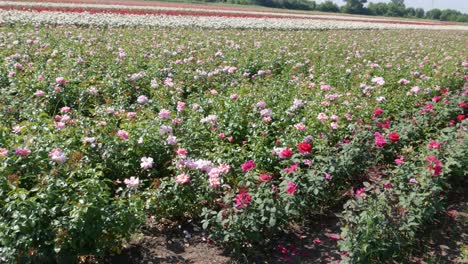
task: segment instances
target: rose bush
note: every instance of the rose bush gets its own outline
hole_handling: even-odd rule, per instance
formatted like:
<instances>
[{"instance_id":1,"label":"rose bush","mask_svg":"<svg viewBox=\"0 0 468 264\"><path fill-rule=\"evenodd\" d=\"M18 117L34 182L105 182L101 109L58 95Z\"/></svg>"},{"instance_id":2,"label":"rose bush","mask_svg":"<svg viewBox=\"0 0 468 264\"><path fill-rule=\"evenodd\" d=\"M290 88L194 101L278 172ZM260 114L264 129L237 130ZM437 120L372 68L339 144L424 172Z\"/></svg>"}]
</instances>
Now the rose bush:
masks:
<instances>
[{"instance_id":1,"label":"rose bush","mask_svg":"<svg viewBox=\"0 0 468 264\"><path fill-rule=\"evenodd\" d=\"M341 248L348 261L380 261L397 256L401 257L414 236L443 204L438 200L450 190L450 183L466 171L466 84L468 64L464 46L466 35L453 32L414 31L408 39L406 31L355 31L295 32L252 30L206 30L175 28L112 28L94 27L12 25L1 27L0 44L0 261L63 261L87 254L103 256L115 254L136 234L148 215L180 221L187 218L201 221L213 239L225 242L241 253L249 248L269 245L293 223L301 224L307 217L331 213L343 204Z\"/></svg>"}]
</instances>

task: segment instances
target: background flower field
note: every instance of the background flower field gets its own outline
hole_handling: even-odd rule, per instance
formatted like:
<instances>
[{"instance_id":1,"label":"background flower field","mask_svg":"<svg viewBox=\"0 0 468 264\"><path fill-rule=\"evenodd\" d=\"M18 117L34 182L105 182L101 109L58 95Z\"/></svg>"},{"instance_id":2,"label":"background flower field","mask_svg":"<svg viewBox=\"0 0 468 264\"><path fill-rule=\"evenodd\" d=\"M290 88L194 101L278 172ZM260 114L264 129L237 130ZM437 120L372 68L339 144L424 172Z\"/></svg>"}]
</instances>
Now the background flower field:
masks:
<instances>
[{"instance_id":1,"label":"background flower field","mask_svg":"<svg viewBox=\"0 0 468 264\"><path fill-rule=\"evenodd\" d=\"M276 250L288 261L300 261L303 255L291 245L278 245L278 241L295 226L306 226L315 218L338 214L340 231L326 236L338 245L342 263L376 263L405 260L415 246L416 239L441 213L460 218L464 215L446 209L448 198L466 188L467 155L468 33L464 31L398 30L283 31L279 30L129 27L5 23L0 29L0 262L75 262L80 256L93 255L99 261L120 253L141 231L147 222L199 223L206 233L208 242L222 246L234 256L250 257L260 250ZM316 251L325 250L320 239L307 236Z\"/></svg>"}]
</instances>

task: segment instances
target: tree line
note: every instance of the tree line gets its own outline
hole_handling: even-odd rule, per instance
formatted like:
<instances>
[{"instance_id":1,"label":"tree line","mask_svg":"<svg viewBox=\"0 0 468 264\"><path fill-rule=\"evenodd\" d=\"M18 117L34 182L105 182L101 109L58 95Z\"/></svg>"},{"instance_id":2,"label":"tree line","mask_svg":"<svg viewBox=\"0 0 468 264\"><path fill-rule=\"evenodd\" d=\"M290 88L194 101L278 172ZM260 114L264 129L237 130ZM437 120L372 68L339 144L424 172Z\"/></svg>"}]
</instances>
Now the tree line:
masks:
<instances>
[{"instance_id":1,"label":"tree line","mask_svg":"<svg viewBox=\"0 0 468 264\"><path fill-rule=\"evenodd\" d=\"M452 9L433 9L426 12L423 8L418 8L406 7L404 0L392 0L388 3L369 3L366 7L367 0L345 0L345 5L339 6L330 0L320 3L314 1L304 0L202 0L206 2L222 2L235 4L254 5L259 5L268 7L292 9L303 10L314 10L326 12L336 12L377 16L401 17L412 18L422 18L445 21L468 22L468 15Z\"/></svg>"}]
</instances>

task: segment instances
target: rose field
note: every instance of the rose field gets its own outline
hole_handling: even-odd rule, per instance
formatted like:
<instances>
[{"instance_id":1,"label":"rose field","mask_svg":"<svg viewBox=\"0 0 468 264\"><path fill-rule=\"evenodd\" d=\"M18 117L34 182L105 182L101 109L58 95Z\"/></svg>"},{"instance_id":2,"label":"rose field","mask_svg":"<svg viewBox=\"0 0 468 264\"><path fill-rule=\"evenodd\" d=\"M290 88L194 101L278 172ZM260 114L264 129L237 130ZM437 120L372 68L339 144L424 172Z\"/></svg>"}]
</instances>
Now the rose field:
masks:
<instances>
[{"instance_id":1,"label":"rose field","mask_svg":"<svg viewBox=\"0 0 468 264\"><path fill-rule=\"evenodd\" d=\"M120 8L117 4L24 2L0 1L0 263L464 263L468 260L467 231L468 107L468 26L421 20L395 21L354 16L331 17L321 14L218 8L204 10L190 7L157 6ZM448 236L439 240L431 234L437 229Z\"/></svg>"}]
</instances>

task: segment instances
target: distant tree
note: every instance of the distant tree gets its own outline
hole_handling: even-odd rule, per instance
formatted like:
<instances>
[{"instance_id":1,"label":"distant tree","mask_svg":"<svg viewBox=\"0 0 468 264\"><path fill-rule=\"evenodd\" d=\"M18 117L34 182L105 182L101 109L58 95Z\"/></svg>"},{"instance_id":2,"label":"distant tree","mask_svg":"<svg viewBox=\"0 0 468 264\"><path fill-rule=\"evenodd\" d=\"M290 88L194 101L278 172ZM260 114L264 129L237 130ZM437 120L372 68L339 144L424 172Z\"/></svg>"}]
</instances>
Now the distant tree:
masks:
<instances>
[{"instance_id":1,"label":"distant tree","mask_svg":"<svg viewBox=\"0 0 468 264\"><path fill-rule=\"evenodd\" d=\"M414 8L410 7L408 8L406 8L405 13L405 15L403 16L408 17L416 17L416 12Z\"/></svg>"},{"instance_id":2,"label":"distant tree","mask_svg":"<svg viewBox=\"0 0 468 264\"><path fill-rule=\"evenodd\" d=\"M439 20L442 12L441 11L440 9L431 9L433 10L429 10L426 14L426 18L430 19Z\"/></svg>"},{"instance_id":3,"label":"distant tree","mask_svg":"<svg viewBox=\"0 0 468 264\"><path fill-rule=\"evenodd\" d=\"M468 14L463 14L459 16L458 16L456 20L458 22L468 22Z\"/></svg>"},{"instance_id":4,"label":"distant tree","mask_svg":"<svg viewBox=\"0 0 468 264\"><path fill-rule=\"evenodd\" d=\"M391 0L391 3L389 3L395 5L399 7L405 7L405 5L404 0Z\"/></svg>"},{"instance_id":5,"label":"distant tree","mask_svg":"<svg viewBox=\"0 0 468 264\"><path fill-rule=\"evenodd\" d=\"M392 0L388 5L387 16L400 17L404 16L405 12L405 7L404 0Z\"/></svg>"},{"instance_id":6,"label":"distant tree","mask_svg":"<svg viewBox=\"0 0 468 264\"><path fill-rule=\"evenodd\" d=\"M448 9L440 11L442 12L439 19L443 21L457 21L459 16L463 16L464 15L460 12L455 10Z\"/></svg>"},{"instance_id":7,"label":"distant tree","mask_svg":"<svg viewBox=\"0 0 468 264\"><path fill-rule=\"evenodd\" d=\"M340 10L339 6L333 2L329 0L322 3L317 6L317 9L324 12L339 12Z\"/></svg>"},{"instance_id":8,"label":"distant tree","mask_svg":"<svg viewBox=\"0 0 468 264\"><path fill-rule=\"evenodd\" d=\"M364 4L367 3L367 0L345 0L346 3L344 7L343 8L343 12L347 13L356 14L361 14L365 13L364 10Z\"/></svg>"},{"instance_id":9,"label":"distant tree","mask_svg":"<svg viewBox=\"0 0 468 264\"><path fill-rule=\"evenodd\" d=\"M310 1L310 6L312 11L313 10L317 9L317 5L315 1Z\"/></svg>"},{"instance_id":10,"label":"distant tree","mask_svg":"<svg viewBox=\"0 0 468 264\"><path fill-rule=\"evenodd\" d=\"M381 16L386 15L386 14L388 11L388 5L385 3L369 3L368 7L367 7L369 14L377 16Z\"/></svg>"},{"instance_id":11,"label":"distant tree","mask_svg":"<svg viewBox=\"0 0 468 264\"><path fill-rule=\"evenodd\" d=\"M423 18L425 14L425 13L424 9L420 8L416 8L418 9L415 9L415 16L419 18Z\"/></svg>"}]
</instances>

